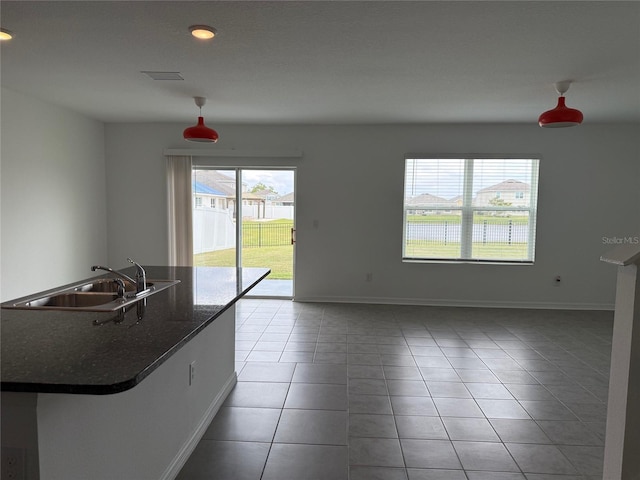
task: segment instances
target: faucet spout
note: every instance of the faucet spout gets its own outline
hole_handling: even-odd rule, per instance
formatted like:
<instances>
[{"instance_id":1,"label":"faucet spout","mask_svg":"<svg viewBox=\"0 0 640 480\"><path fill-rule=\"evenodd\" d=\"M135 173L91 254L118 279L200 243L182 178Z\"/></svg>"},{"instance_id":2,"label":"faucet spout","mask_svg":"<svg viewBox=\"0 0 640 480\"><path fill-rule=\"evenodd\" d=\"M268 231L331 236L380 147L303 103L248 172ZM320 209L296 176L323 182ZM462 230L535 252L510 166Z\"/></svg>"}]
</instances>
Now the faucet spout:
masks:
<instances>
[{"instance_id":1,"label":"faucet spout","mask_svg":"<svg viewBox=\"0 0 640 480\"><path fill-rule=\"evenodd\" d=\"M117 278L113 280L117 287L117 296L120 300L125 298L126 288L124 283L122 279L121 278Z\"/></svg>"},{"instance_id":2,"label":"faucet spout","mask_svg":"<svg viewBox=\"0 0 640 480\"><path fill-rule=\"evenodd\" d=\"M91 267L92 272L93 271L99 270L103 270L111 273L131 283L132 284L137 285L137 284L136 280L129 276L123 273L114 270L108 267L103 266L99 265L95 265Z\"/></svg>"},{"instance_id":3,"label":"faucet spout","mask_svg":"<svg viewBox=\"0 0 640 480\"><path fill-rule=\"evenodd\" d=\"M137 291L138 293L143 291L147 289L146 282L146 273L143 267L138 263L134 261L130 258L127 258L127 262L128 261L136 267L136 276L135 274Z\"/></svg>"},{"instance_id":4,"label":"faucet spout","mask_svg":"<svg viewBox=\"0 0 640 480\"><path fill-rule=\"evenodd\" d=\"M136 270L135 279L123 273L104 266L99 265L95 265L91 267L91 271L103 270L111 273L119 277L136 286L136 295L146 291L147 290L146 277L146 273L143 267L139 264L135 262L130 258L126 259L135 266Z\"/></svg>"}]
</instances>

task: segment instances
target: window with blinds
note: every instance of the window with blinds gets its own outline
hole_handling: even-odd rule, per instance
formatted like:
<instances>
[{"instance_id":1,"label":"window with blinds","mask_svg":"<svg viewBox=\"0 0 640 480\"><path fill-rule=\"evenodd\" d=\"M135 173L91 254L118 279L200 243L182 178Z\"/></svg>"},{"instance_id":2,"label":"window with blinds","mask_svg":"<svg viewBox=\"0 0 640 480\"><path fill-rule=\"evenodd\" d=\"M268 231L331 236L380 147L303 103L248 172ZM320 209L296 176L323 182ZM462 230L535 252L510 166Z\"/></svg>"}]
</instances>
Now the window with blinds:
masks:
<instances>
[{"instance_id":1,"label":"window with blinds","mask_svg":"<svg viewBox=\"0 0 640 480\"><path fill-rule=\"evenodd\" d=\"M535 255L535 239L539 160L531 158L407 158L405 165L403 241L403 261L458 261L504 263L533 263Z\"/></svg>"}]
</instances>

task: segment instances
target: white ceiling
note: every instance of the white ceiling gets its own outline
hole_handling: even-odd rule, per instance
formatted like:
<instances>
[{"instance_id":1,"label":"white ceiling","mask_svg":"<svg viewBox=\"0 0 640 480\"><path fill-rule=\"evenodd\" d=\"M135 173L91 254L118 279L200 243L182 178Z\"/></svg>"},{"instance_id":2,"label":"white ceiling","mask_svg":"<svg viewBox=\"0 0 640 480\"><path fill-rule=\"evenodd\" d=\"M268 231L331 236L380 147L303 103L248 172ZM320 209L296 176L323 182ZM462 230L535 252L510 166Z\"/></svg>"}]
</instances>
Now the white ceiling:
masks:
<instances>
[{"instance_id":1,"label":"white ceiling","mask_svg":"<svg viewBox=\"0 0 640 480\"><path fill-rule=\"evenodd\" d=\"M536 122L538 115L556 104L555 81L573 79L566 103L583 111L586 122L640 121L640 3L636 1L369 1L258 1L121 1L1 1L0 11L1 27L14 31L15 39L1 48L2 86L64 106L105 122L171 121L192 122L198 114L192 96L209 97L203 113L208 123L396 123L435 122ZM208 23L219 31L214 41L200 42L189 35L188 26ZM178 71L185 81L153 81L140 71Z\"/></svg>"}]
</instances>

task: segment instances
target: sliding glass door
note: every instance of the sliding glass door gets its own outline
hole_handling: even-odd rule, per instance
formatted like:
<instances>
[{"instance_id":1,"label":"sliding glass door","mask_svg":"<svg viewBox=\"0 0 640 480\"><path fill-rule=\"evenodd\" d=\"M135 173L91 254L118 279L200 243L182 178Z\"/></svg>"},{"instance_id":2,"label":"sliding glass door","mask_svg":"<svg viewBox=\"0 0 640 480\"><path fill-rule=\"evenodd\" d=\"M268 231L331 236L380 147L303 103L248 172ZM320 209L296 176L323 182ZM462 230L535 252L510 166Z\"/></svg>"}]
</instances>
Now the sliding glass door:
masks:
<instances>
[{"instance_id":1,"label":"sliding glass door","mask_svg":"<svg viewBox=\"0 0 640 480\"><path fill-rule=\"evenodd\" d=\"M194 266L222 266L267 267L273 272L250 292L250 296L292 298L294 293L295 213L295 173L294 169L236 168L212 168L194 167L192 180L194 261Z\"/></svg>"}]
</instances>

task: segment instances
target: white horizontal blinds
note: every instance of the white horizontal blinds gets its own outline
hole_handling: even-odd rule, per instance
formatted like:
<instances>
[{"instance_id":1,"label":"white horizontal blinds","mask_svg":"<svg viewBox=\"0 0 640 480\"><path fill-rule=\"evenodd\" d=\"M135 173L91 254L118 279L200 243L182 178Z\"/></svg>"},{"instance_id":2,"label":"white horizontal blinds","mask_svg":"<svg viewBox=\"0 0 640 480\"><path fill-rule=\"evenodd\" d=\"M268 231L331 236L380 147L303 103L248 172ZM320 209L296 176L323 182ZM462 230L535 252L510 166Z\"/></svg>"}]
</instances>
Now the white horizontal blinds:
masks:
<instances>
[{"instance_id":1,"label":"white horizontal blinds","mask_svg":"<svg viewBox=\"0 0 640 480\"><path fill-rule=\"evenodd\" d=\"M534 257L535 224L537 196L538 159L470 158L463 159L413 158L406 160L405 177L403 257L409 260L459 260L497 262L532 262Z\"/></svg>"},{"instance_id":2,"label":"white horizontal blinds","mask_svg":"<svg viewBox=\"0 0 640 480\"><path fill-rule=\"evenodd\" d=\"M405 170L405 187L404 206L405 218L404 241L404 257L412 259L461 259L461 231L465 162L461 159L407 159Z\"/></svg>"},{"instance_id":3,"label":"white horizontal blinds","mask_svg":"<svg viewBox=\"0 0 640 480\"><path fill-rule=\"evenodd\" d=\"M475 159L473 174L473 233L471 258L475 259L499 261L533 261L533 256L529 247L531 239L529 234L536 216L532 214L532 193L534 186L537 192L537 173L534 179L536 185L532 185L532 173L537 160L529 159Z\"/></svg>"}]
</instances>

